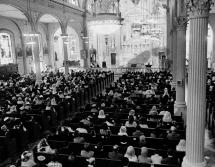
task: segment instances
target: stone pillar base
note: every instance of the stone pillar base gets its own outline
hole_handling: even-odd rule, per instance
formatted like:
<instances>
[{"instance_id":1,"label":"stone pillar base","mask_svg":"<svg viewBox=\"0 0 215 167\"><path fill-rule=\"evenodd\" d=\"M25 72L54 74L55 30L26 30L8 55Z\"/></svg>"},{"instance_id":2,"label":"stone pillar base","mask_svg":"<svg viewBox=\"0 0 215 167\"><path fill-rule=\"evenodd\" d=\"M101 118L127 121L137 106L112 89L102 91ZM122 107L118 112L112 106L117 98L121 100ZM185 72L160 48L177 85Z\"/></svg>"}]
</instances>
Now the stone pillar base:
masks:
<instances>
[{"instance_id":1,"label":"stone pillar base","mask_svg":"<svg viewBox=\"0 0 215 167\"><path fill-rule=\"evenodd\" d=\"M207 167L207 165L205 161L201 163L192 163L187 160L185 156L182 163L182 167Z\"/></svg>"},{"instance_id":2,"label":"stone pillar base","mask_svg":"<svg viewBox=\"0 0 215 167\"><path fill-rule=\"evenodd\" d=\"M185 102L175 102L174 109L174 116L182 116L184 123L186 123L186 117L187 113L186 115L187 109L187 107Z\"/></svg>"}]
</instances>

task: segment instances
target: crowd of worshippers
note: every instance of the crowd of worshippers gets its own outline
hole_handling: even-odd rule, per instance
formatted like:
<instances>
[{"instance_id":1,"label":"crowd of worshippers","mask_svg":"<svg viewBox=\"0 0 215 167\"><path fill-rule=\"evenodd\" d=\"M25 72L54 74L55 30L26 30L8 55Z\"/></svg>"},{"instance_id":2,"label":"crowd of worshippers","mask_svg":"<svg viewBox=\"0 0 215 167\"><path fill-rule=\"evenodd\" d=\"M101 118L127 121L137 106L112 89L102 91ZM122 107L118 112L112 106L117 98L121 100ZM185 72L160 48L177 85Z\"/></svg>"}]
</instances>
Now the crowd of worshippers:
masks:
<instances>
[{"instance_id":1,"label":"crowd of worshippers","mask_svg":"<svg viewBox=\"0 0 215 167\"><path fill-rule=\"evenodd\" d=\"M215 89L215 73L213 72L209 73L207 76L207 81L206 90L207 94L206 92L207 96L207 99L210 101L214 101L215 95L214 97Z\"/></svg>"},{"instance_id":2,"label":"crowd of worshippers","mask_svg":"<svg viewBox=\"0 0 215 167\"><path fill-rule=\"evenodd\" d=\"M57 74L50 73L43 76L42 80L39 84L35 84L35 80L30 76L19 77L14 79L10 78L9 80L5 81L0 81L0 89L1 99L0 97L1 103L0 108L1 114L12 114L17 113L21 114L29 111L32 106L44 106L47 110L52 107L58 105L58 103L65 99L73 98L73 93L78 92L82 89L88 86L89 83L93 83L99 78L106 78L106 72L95 72L97 73L91 72L73 72L69 75L64 75L61 73L55 73Z\"/></svg>"},{"instance_id":3,"label":"crowd of worshippers","mask_svg":"<svg viewBox=\"0 0 215 167\"><path fill-rule=\"evenodd\" d=\"M93 98L91 103L82 108L81 112L78 112L60 124L57 128L48 132L45 137L38 143L33 152L29 151L22 153L22 166L27 166L29 167L39 165L35 162L33 154L38 153L45 153L53 155L49 162L44 165L50 167L54 166L61 167L62 163L56 158L56 154L68 154L68 158L70 161L74 161L76 156L80 156L86 158L87 162L86 166L91 167L95 165L95 158L107 158L113 160L121 160L121 166L128 166L129 162L134 162L154 164L160 164L179 165L180 161L178 157L173 155L175 151L184 152L185 150L185 138L184 133L182 134L177 132L178 128L184 130L183 127L178 126L176 121L172 118L174 114L172 106L174 105L175 97L175 92L174 88L171 88L172 77L170 73L165 72L145 73L146 74L129 72L124 74L120 79L113 83L100 94ZM148 155L147 141L146 140L147 137L154 138L163 138L170 141L177 141L177 143L174 147L167 149L167 155L164 157L155 151L153 155ZM121 137L120 142L112 145L112 151L106 153L103 146L107 144L105 140L101 140L93 147L92 142L96 142L98 141L90 141L84 136L92 136L96 140L96 136L101 136L108 139L113 133L110 127L114 127L119 126L119 130L116 135ZM49 142L50 138L63 141L67 141L78 144L83 144L82 149L78 152L71 148L71 143L68 146L59 148L53 148ZM138 143L137 147L141 148L140 155L135 155L135 147L130 144L128 140L129 136L138 137ZM155 122L156 126L147 136L142 129L151 128L148 122ZM123 123L119 116L123 114L127 116ZM118 149L122 147L127 147L126 151L122 153ZM79 125L77 127L71 125L73 124ZM150 106L149 111L145 108ZM166 129L166 131L162 131L159 129ZM99 129L95 130L98 124ZM128 130L132 128L132 132Z\"/></svg>"},{"instance_id":4,"label":"crowd of worshippers","mask_svg":"<svg viewBox=\"0 0 215 167\"><path fill-rule=\"evenodd\" d=\"M28 128L29 123L37 123L38 127L36 130L42 129L41 124L37 119L37 117L29 116L29 114L35 114L48 113L47 119L51 119L50 112L57 113L56 115L59 116L58 113L61 108L61 103L65 102L65 100L70 100L74 99L74 94L81 91L85 88L89 86L90 83L94 83L98 80L107 76L110 72L94 72L90 71L86 72L76 72L72 71L69 75L65 75L59 72L55 73L42 73L42 79L40 82L36 82L35 75L31 75L31 74L23 76L15 75L6 80L0 80L0 135L5 136L9 138L18 137L14 130L19 130L19 132L27 133L29 134L28 138L33 138L32 130ZM5 144L1 143L0 148L0 161L3 160L6 155L2 148ZM24 140L20 140L19 144L18 142L19 147ZM25 136L20 133L19 133L21 137ZM34 137L39 138L39 135Z\"/></svg>"}]
</instances>

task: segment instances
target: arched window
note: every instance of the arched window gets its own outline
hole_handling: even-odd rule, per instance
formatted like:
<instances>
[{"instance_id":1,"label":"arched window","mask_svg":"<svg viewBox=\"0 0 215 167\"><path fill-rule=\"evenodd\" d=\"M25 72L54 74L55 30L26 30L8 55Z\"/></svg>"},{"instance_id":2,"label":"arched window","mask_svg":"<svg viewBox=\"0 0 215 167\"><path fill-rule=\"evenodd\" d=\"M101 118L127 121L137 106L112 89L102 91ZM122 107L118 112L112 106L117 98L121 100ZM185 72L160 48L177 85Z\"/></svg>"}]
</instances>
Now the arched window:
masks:
<instances>
[{"instance_id":1,"label":"arched window","mask_svg":"<svg viewBox=\"0 0 215 167\"><path fill-rule=\"evenodd\" d=\"M13 63L13 52L12 43L11 34L10 34L6 32L2 31L1 33L0 31L0 64L6 64Z\"/></svg>"}]
</instances>

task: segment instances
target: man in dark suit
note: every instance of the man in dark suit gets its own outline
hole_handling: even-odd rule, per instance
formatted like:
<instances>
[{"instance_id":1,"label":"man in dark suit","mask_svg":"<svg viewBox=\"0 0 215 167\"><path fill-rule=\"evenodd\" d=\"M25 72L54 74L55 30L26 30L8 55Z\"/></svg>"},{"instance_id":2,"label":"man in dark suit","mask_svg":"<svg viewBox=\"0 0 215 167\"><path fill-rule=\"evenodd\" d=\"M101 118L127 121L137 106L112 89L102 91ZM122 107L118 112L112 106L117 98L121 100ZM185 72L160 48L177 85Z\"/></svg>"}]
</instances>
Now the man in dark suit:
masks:
<instances>
[{"instance_id":1,"label":"man in dark suit","mask_svg":"<svg viewBox=\"0 0 215 167\"><path fill-rule=\"evenodd\" d=\"M171 149L169 149L167 154L169 155L160 162L163 164L174 165L178 165L179 163L177 159L178 158L175 158L173 154L173 150Z\"/></svg>"},{"instance_id":2,"label":"man in dark suit","mask_svg":"<svg viewBox=\"0 0 215 167\"><path fill-rule=\"evenodd\" d=\"M118 152L119 150L119 149L118 145L114 145L113 147L113 151L108 153L108 158L112 159L113 160L119 160L124 156L122 154Z\"/></svg>"}]
</instances>

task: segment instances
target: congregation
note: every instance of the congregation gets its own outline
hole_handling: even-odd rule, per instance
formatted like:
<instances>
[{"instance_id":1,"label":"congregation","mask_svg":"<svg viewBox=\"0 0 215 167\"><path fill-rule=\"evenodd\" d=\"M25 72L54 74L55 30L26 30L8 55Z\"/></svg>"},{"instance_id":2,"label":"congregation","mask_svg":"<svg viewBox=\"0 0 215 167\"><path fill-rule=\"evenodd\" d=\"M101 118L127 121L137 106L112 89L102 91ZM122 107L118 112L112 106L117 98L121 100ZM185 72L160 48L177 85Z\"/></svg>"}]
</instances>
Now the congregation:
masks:
<instances>
[{"instance_id":1,"label":"congregation","mask_svg":"<svg viewBox=\"0 0 215 167\"><path fill-rule=\"evenodd\" d=\"M181 116L174 116L173 109L175 98L175 90L171 86L172 77L170 73L166 72L144 73L134 73L130 72L123 74L121 78L115 82L110 83L106 85L106 89L100 89L96 96L92 97L91 101L85 105L80 105L79 112L68 109L62 104L71 100L74 93L79 88L87 87L90 81L98 79L99 77L104 78L112 73L97 73L87 72L80 80L79 73L72 74L68 78L60 74L50 75L43 78L43 83L35 89L28 89L33 85L24 83L22 90L19 89L18 97L8 96L13 98L8 101L16 106L15 110L8 109L8 104L3 108L6 115L17 114L24 116L38 112L43 113L47 121L43 121L43 124L38 123L37 125L41 125L41 131L45 132L37 144L33 146L32 150L23 152L20 162L22 166L58 166L88 166L99 166L103 165L112 166L136 166L143 164L147 165L180 166L185 152L185 135L184 124ZM6 133L10 132L9 128L14 129L14 122L18 123L23 132L30 130L29 136L32 142L34 136L29 128L30 126L25 122L35 122L35 117L31 116L27 120L23 121L9 117L4 117L2 131ZM17 86L8 86L9 91ZM29 97L29 95L35 93L37 95ZM70 110L70 114L65 112ZM19 102L23 99L23 103Z\"/></svg>"},{"instance_id":2,"label":"congregation","mask_svg":"<svg viewBox=\"0 0 215 167\"><path fill-rule=\"evenodd\" d=\"M1 150L1 160L2 162L9 157L13 157L9 164L25 167L42 166L46 166L50 167L55 166L105 166L109 167L122 166L160 166L175 167L181 165L185 152L185 130L182 116L174 116L175 89L171 87L172 75L167 72L142 73L138 72L128 72L122 75L117 81L113 82L113 73L109 72L73 72L67 76L60 73L44 73L42 83L35 84L34 77L30 75L22 77L18 76L12 77L6 81L1 80ZM209 75L207 85L208 101L213 98L212 94L213 90L214 79L213 75ZM107 80L108 82L101 83L97 90L95 85L100 80ZM76 94L86 90L87 88L88 92L78 96ZM17 159L16 155L22 153L21 157ZM87 96L88 100L84 97Z\"/></svg>"}]
</instances>

